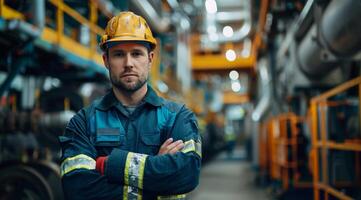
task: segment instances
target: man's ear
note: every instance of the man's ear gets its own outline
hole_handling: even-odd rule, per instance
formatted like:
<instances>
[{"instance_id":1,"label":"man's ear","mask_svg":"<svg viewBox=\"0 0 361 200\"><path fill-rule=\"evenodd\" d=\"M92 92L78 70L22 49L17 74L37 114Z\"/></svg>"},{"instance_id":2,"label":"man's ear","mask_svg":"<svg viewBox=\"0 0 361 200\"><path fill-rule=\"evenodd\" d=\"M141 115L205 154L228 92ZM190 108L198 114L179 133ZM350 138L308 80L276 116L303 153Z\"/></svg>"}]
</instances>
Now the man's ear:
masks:
<instances>
[{"instance_id":1,"label":"man's ear","mask_svg":"<svg viewBox=\"0 0 361 200\"><path fill-rule=\"evenodd\" d=\"M107 69L109 69L108 55L107 53L104 53L102 56L104 64Z\"/></svg>"},{"instance_id":2,"label":"man's ear","mask_svg":"<svg viewBox=\"0 0 361 200\"><path fill-rule=\"evenodd\" d=\"M150 68L154 59L154 53L152 50L151 52L149 52L148 56L149 62L149 66Z\"/></svg>"}]
</instances>

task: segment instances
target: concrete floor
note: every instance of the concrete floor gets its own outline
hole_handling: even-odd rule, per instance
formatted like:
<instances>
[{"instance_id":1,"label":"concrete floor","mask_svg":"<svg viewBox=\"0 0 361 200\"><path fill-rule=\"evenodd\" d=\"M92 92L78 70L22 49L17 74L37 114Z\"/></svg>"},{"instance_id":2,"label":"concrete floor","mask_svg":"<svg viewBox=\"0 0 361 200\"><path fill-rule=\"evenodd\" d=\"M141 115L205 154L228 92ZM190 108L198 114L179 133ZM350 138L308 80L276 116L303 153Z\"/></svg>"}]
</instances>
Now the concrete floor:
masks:
<instances>
[{"instance_id":1,"label":"concrete floor","mask_svg":"<svg viewBox=\"0 0 361 200\"><path fill-rule=\"evenodd\" d=\"M238 148L234 155L231 159L227 158L226 154L222 154L202 168L200 182L199 186L190 194L189 199L196 200L268 200L272 199L265 189L257 188L254 183L255 177L255 172L251 168L250 163L244 160L244 151Z\"/></svg>"}]
</instances>

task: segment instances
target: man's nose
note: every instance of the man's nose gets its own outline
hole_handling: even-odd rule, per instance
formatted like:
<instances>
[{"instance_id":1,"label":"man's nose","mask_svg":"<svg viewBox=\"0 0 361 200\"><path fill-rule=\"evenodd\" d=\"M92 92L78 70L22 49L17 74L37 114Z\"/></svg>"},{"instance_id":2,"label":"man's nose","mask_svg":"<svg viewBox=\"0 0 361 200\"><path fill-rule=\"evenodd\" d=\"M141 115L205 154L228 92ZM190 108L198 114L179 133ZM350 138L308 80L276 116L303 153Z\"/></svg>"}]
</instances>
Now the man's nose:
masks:
<instances>
[{"instance_id":1,"label":"man's nose","mask_svg":"<svg viewBox=\"0 0 361 200\"><path fill-rule=\"evenodd\" d=\"M132 68L133 66L133 59L131 55L132 54L126 54L125 59L125 66L128 67Z\"/></svg>"}]
</instances>

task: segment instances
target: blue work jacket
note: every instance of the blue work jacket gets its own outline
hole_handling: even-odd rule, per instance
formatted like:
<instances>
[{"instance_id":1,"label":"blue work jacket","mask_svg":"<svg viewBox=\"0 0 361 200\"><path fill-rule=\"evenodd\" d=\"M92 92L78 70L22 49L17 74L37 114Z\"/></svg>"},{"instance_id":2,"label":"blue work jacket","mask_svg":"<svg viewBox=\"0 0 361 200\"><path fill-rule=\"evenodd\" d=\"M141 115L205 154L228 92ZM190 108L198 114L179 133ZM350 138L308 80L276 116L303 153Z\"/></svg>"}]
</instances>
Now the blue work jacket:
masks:
<instances>
[{"instance_id":1,"label":"blue work jacket","mask_svg":"<svg viewBox=\"0 0 361 200\"><path fill-rule=\"evenodd\" d=\"M109 92L102 99L96 101L88 107L81 110L73 117L67 126L64 135L59 138L62 149L62 160L61 169L63 189L67 199L146 199L185 199L186 193L190 192L198 185L201 162L201 143L196 119L193 113L183 105L172 102L158 96L148 84L147 94L139 106L131 114L116 98L113 92ZM185 145L182 150L174 154L156 155L164 141L171 137L175 140L183 140ZM100 156L108 156L103 176L95 169L96 158Z\"/></svg>"}]
</instances>

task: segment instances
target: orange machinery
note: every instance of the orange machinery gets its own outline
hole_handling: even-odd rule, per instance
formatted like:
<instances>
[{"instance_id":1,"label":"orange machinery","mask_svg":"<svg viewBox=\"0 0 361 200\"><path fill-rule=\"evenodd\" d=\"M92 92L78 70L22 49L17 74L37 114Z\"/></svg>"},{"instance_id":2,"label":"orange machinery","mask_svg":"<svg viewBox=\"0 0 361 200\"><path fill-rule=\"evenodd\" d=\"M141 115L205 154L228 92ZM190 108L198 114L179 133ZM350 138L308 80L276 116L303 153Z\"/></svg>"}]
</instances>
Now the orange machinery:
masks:
<instances>
[{"instance_id":1,"label":"orange machinery","mask_svg":"<svg viewBox=\"0 0 361 200\"><path fill-rule=\"evenodd\" d=\"M297 188L312 187L311 182L306 182L302 181L300 170L303 167L307 166L305 159L299 158L301 151L304 151L299 147L305 148L305 141L303 133L302 134L300 128L306 122L304 117L297 116L293 113L286 113L273 117L260 125L260 163L261 173L269 175L272 180L281 182L283 191L287 191L290 187Z\"/></svg>"}]
</instances>

